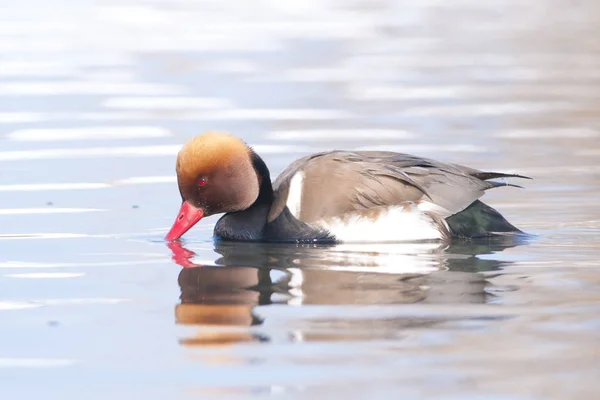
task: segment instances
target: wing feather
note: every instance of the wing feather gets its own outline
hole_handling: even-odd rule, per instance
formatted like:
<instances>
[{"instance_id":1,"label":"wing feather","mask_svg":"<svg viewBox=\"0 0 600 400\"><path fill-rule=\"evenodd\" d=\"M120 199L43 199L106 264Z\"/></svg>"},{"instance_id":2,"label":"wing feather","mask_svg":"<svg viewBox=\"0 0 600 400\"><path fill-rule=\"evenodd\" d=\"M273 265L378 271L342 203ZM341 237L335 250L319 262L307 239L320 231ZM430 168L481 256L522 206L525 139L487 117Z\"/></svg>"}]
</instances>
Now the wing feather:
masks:
<instances>
[{"instance_id":1,"label":"wing feather","mask_svg":"<svg viewBox=\"0 0 600 400\"><path fill-rule=\"evenodd\" d=\"M304 184L300 220L307 222L343 214L348 212L389 205L396 205L407 201L418 202L426 201L434 204L442 217L447 217L463 210L484 194L486 190L507 184L487 180L498 178L528 178L520 175L486 172L450 163L445 163L401 153L368 151L362 152L332 151L310 155L298 160L283 171L274 183L275 199L269 215L269 222L274 219L285 209L290 181L296 172L302 171L304 175Z\"/></svg>"}]
</instances>

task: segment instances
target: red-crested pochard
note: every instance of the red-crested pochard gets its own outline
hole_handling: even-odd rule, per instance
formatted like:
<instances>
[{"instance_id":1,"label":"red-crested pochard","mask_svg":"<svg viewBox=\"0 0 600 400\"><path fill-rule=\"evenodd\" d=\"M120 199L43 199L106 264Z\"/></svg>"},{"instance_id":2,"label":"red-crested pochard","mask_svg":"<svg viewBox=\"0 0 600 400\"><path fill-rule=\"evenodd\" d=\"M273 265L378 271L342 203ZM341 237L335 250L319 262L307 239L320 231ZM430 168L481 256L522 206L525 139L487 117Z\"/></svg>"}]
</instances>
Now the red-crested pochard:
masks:
<instances>
[{"instance_id":1,"label":"red-crested pochard","mask_svg":"<svg viewBox=\"0 0 600 400\"><path fill-rule=\"evenodd\" d=\"M509 177L528 178L520 175L488 172L400 153L376 151L329 151L306 156L289 165L272 184L268 168L260 157L240 139L229 134L209 132L195 137L182 148L177 157L176 169L179 189L183 202L177 218L165 239L170 241L178 239L201 219L214 214L224 213L215 226L214 235L220 239L258 241L280 241L381 242L442 239L523 233L492 208L477 200L488 189L500 186L517 186L489 180Z\"/></svg>"}]
</instances>

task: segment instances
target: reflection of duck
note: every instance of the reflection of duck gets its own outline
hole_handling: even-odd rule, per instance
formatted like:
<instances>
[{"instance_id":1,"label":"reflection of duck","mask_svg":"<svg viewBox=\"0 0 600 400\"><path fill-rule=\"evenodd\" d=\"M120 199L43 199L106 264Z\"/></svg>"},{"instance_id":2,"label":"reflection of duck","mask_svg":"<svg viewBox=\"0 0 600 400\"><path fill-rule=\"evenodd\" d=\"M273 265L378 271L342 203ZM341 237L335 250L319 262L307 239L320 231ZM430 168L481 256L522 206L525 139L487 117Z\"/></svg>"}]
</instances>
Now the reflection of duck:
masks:
<instances>
[{"instance_id":1,"label":"reflection of duck","mask_svg":"<svg viewBox=\"0 0 600 400\"><path fill-rule=\"evenodd\" d=\"M199 333L194 337L181 340L182 344L191 345L219 345L245 341L253 341L261 338L246 331L235 332L229 328L238 326L245 327L258 324L262 322L252 312L253 307L264 303L264 297L258 290L252 290L258 283L260 273L259 269L242 267L236 268L224 267L222 268L186 268L181 271L178 279L181 290L181 303L176 306L175 312L177 323L185 325L196 325L213 328Z\"/></svg>"},{"instance_id":2,"label":"reflection of duck","mask_svg":"<svg viewBox=\"0 0 600 400\"><path fill-rule=\"evenodd\" d=\"M258 241L388 242L447 239L454 237L478 237L496 234L517 234L521 232L502 217L500 213L478 200L486 190L501 186L515 186L490 179L513 177L526 178L518 175L481 171L455 164L449 164L405 154L377 151L352 152L334 151L314 154L295 161L272 184L269 171L262 159L240 139L226 134L208 133L194 138L179 151L176 166L179 189L183 202L178 216L165 239L174 240L179 238L203 217L215 214L226 213L215 225L215 235L223 239Z\"/></svg>"},{"instance_id":3,"label":"reflection of duck","mask_svg":"<svg viewBox=\"0 0 600 400\"><path fill-rule=\"evenodd\" d=\"M180 242L169 243L175 261L183 267L178 279L181 290L181 302L176 309L177 323L202 327L201 331L193 338L184 339L182 343L190 345L223 344L266 339L252 331L238 328L260 325L263 321L253 311L256 306L273 304L306 305L314 304L321 305L413 303L445 304L462 303L485 303L487 296L485 291L486 281L478 271L499 269L503 263L493 259L479 259L477 255L493 253L520 243L498 239L493 241L457 244L446 248L431 244L429 248L418 247L411 253L408 247L380 246L377 253L372 247L331 245L288 245L280 244L215 242L215 251L221 255L213 265L197 265L192 262L193 252L183 247ZM394 260L412 261L413 265L404 272L401 265L395 265L396 273L388 263ZM415 265L423 268L422 272L432 272L427 274L419 273Z\"/></svg>"},{"instance_id":4,"label":"reflection of duck","mask_svg":"<svg viewBox=\"0 0 600 400\"><path fill-rule=\"evenodd\" d=\"M179 274L178 282L181 289L181 303L176 306L175 314L177 322L184 325L196 325L213 328L199 333L195 337L184 339L180 343L187 345L221 345L244 341L262 340L262 338L244 330L237 332L229 328L238 326L243 327L255 325L262 321L252 313L253 306L270 303L270 290L261 291L261 281L269 278L264 276L268 271L250 267L206 267L194 265L199 268L190 268L193 264L190 260L194 253L181 247L178 243L174 243L170 246L176 259L186 266Z\"/></svg>"}]
</instances>

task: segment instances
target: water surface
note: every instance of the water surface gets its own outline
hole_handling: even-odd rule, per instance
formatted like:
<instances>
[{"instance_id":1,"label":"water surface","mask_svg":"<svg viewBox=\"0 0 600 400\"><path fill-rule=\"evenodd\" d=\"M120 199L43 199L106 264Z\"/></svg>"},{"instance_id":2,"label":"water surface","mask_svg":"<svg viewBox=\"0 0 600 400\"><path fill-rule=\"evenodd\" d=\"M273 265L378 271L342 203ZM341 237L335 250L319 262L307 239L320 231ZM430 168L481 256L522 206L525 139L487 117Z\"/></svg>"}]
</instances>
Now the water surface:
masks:
<instances>
[{"instance_id":1,"label":"water surface","mask_svg":"<svg viewBox=\"0 0 600 400\"><path fill-rule=\"evenodd\" d=\"M600 307L600 122L600 8L596 2L555 0L474 2L340 1L237 2L193 1L0 1L0 393L7 398L200 398L328 398L555 399L595 398L598 391ZM276 174L297 157L324 149L380 149L407 152L482 169L519 173L535 178L522 188L498 188L483 199L532 236L516 240L503 238L467 242L364 245L275 245L214 242L211 237L216 217L206 218L178 244L168 245L161 240L175 217L179 204L174 174L174 157L184 141L205 130L230 130L251 144Z\"/></svg>"}]
</instances>

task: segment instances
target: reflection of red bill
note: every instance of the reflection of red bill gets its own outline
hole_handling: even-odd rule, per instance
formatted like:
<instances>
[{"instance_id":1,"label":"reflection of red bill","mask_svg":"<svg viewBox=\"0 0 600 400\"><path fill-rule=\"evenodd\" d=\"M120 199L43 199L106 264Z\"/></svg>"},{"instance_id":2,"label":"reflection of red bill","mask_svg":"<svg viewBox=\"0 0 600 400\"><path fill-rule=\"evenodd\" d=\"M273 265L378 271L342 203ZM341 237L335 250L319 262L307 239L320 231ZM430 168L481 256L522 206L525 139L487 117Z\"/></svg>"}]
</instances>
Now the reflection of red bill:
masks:
<instances>
[{"instance_id":1,"label":"reflection of red bill","mask_svg":"<svg viewBox=\"0 0 600 400\"><path fill-rule=\"evenodd\" d=\"M179 239L184 234L195 225L198 221L202 219L204 215L204 211L202 209L195 207L187 201L184 201L179 211L177 218L165 238L167 241L171 241Z\"/></svg>"},{"instance_id":2,"label":"reflection of red bill","mask_svg":"<svg viewBox=\"0 0 600 400\"><path fill-rule=\"evenodd\" d=\"M167 244L167 245L172 252L172 260L176 263L184 268L192 268L202 266L192 262L191 259L195 256L194 252L184 248L179 241L173 241Z\"/></svg>"}]
</instances>

